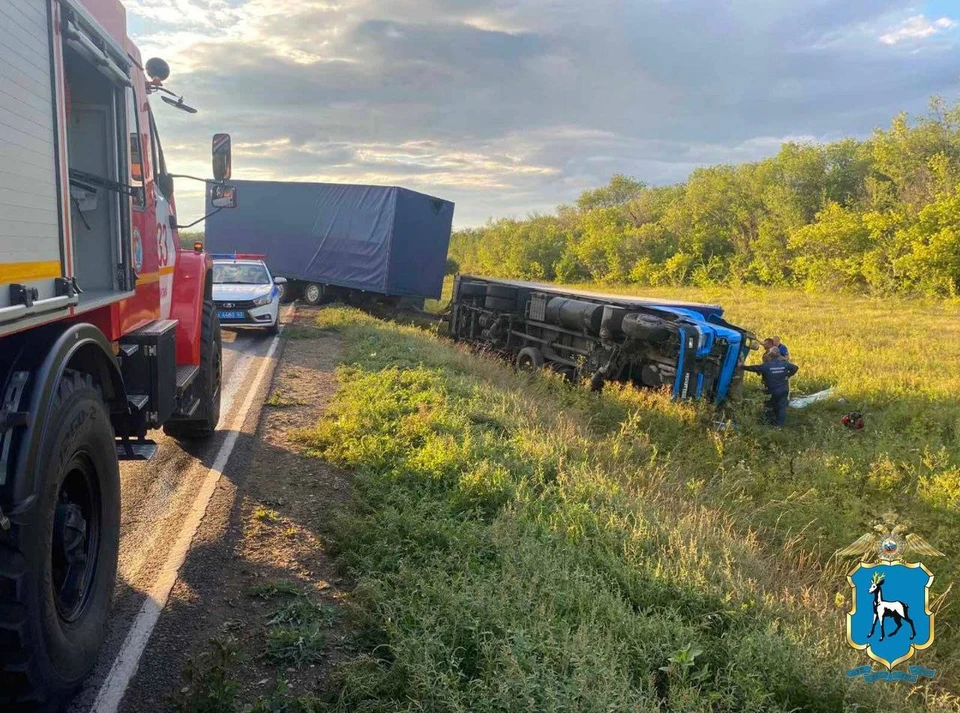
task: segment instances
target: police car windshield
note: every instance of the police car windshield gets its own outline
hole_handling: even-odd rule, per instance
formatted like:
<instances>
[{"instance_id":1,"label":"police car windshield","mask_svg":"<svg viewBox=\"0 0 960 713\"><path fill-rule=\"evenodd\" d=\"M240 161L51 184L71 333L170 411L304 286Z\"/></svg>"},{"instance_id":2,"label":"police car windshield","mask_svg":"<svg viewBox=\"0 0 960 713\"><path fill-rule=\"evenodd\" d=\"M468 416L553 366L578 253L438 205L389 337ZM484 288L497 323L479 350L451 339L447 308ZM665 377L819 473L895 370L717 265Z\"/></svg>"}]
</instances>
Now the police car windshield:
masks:
<instances>
[{"instance_id":1,"label":"police car windshield","mask_svg":"<svg viewBox=\"0 0 960 713\"><path fill-rule=\"evenodd\" d=\"M215 263L213 267L213 280L215 284L270 284L269 276L265 267L259 264Z\"/></svg>"}]
</instances>

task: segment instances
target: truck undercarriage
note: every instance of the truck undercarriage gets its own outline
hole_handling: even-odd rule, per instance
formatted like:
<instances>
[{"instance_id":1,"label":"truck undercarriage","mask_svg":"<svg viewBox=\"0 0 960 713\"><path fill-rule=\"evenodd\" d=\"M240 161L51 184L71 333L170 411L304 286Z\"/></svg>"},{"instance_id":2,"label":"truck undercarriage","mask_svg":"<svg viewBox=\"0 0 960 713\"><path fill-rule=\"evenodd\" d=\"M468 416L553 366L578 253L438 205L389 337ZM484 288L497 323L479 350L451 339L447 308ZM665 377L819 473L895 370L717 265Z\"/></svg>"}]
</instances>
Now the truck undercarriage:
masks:
<instances>
[{"instance_id":1,"label":"truck undercarriage","mask_svg":"<svg viewBox=\"0 0 960 713\"><path fill-rule=\"evenodd\" d=\"M454 337L510 356L521 368L548 366L575 380L588 379L594 389L600 389L605 381L622 381L644 387L669 389L675 398L702 398L721 403L742 378L742 365L755 340L751 334L723 321L721 307L597 294L534 283L459 275L455 282L451 314L451 333Z\"/></svg>"}]
</instances>

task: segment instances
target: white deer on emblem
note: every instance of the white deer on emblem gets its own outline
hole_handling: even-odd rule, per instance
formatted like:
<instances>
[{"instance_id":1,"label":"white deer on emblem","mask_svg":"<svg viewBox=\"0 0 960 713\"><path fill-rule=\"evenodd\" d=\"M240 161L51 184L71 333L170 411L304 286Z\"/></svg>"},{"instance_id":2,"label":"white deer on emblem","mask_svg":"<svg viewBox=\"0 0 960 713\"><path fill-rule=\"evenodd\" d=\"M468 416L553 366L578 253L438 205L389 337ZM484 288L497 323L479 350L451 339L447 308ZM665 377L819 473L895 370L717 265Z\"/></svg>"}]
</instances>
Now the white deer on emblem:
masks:
<instances>
[{"instance_id":1,"label":"white deer on emblem","mask_svg":"<svg viewBox=\"0 0 960 713\"><path fill-rule=\"evenodd\" d=\"M911 632L910 640L914 639L916 635L914 624L908 614L908 604L898 601L884 601L882 593L882 586L885 580L885 576L878 573L874 573L868 592L874 595L873 608L874 615L871 629L867 638L871 638L879 620L880 625L880 642L885 639L884 623L886 618L893 618L897 627L888 635L893 636L901 629L903 620L910 624Z\"/></svg>"}]
</instances>

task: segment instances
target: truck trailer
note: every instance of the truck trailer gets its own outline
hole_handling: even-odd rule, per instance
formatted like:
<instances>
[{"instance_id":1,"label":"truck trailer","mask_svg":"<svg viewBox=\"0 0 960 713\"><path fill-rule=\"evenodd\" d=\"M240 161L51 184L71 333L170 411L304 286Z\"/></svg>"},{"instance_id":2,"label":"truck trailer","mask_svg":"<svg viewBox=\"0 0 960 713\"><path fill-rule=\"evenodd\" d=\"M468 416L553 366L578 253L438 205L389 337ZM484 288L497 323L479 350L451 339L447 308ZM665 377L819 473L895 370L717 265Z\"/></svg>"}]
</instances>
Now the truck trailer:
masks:
<instances>
[{"instance_id":1,"label":"truck trailer","mask_svg":"<svg viewBox=\"0 0 960 713\"><path fill-rule=\"evenodd\" d=\"M753 333L724 321L722 306L607 294L524 281L460 275L455 278L450 314L450 334L456 339L473 343L511 358L520 369L551 367L573 380L589 380L592 388L601 389L604 382L614 380L668 391L677 399L699 398L722 404L742 381L743 365L750 351L759 347Z\"/></svg>"},{"instance_id":2,"label":"truck trailer","mask_svg":"<svg viewBox=\"0 0 960 713\"><path fill-rule=\"evenodd\" d=\"M439 298L442 289L454 209L451 202L399 187L314 183L235 180L244 198L235 210L210 216L205 227L205 248L216 253L267 253L267 264L273 275L286 278L284 301L300 297L310 305L333 299L351 300L384 299L393 302Z\"/></svg>"},{"instance_id":3,"label":"truck trailer","mask_svg":"<svg viewBox=\"0 0 960 713\"><path fill-rule=\"evenodd\" d=\"M117 570L120 517L119 460L147 460L157 448L147 431L163 427L174 438L193 439L213 434L219 418L221 385L221 334L211 294L211 261L200 247L179 250L173 185L147 96L173 94L163 86L170 68L159 58L144 63L127 34L124 7L116 0L3 0L0 4L0 700L0 710L59 710L93 667L106 630ZM214 141L214 177L229 178L229 137L219 134ZM235 199L231 187L217 183L217 204L227 208ZM192 111L180 98L167 103Z\"/></svg>"}]
</instances>

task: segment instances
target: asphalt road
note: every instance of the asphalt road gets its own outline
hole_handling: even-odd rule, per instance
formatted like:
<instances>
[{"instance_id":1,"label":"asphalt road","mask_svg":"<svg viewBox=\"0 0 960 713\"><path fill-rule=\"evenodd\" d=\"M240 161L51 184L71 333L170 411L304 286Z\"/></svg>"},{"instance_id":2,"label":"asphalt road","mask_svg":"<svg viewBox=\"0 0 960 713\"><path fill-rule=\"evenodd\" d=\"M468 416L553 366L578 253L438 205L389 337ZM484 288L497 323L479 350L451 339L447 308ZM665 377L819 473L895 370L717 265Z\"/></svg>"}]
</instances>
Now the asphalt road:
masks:
<instances>
[{"instance_id":1,"label":"asphalt road","mask_svg":"<svg viewBox=\"0 0 960 713\"><path fill-rule=\"evenodd\" d=\"M188 512L204 506L203 484L228 438L230 424L255 424L263 398L248 399L248 394L261 370L274 339L259 331L224 330L222 334L224 373L220 425L216 434L207 441L182 444L158 431L149 434L160 446L156 455L149 463L126 462L121 464L122 519L117 587L114 607L105 644L98 659L95 671L74 699L69 713L86 713L92 710L106 678L122 649L130 631L149 594L169 572L170 555L184 535L184 522ZM259 386L264 392L269 383L267 377ZM108 709L101 705L97 712Z\"/></svg>"}]
</instances>

